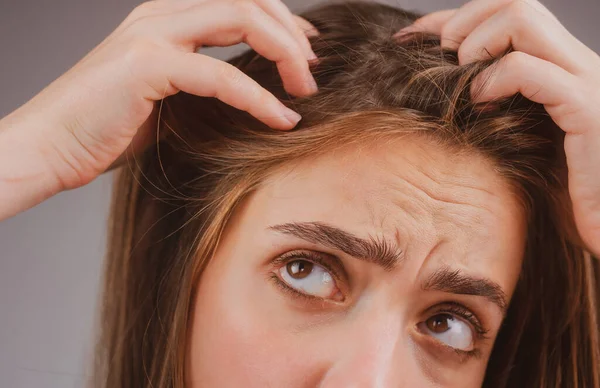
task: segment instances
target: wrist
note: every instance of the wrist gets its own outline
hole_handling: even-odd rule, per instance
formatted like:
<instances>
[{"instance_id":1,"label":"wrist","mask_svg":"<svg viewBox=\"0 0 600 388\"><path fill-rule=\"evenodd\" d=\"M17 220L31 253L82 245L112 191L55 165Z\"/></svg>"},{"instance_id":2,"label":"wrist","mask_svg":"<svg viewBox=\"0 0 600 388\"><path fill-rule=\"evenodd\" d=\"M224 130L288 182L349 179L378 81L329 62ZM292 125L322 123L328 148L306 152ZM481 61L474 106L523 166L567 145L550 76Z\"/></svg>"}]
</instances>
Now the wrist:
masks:
<instances>
[{"instance_id":1,"label":"wrist","mask_svg":"<svg viewBox=\"0 0 600 388\"><path fill-rule=\"evenodd\" d=\"M41 133L44 123L31 115L26 115L18 110L0 120L0 220L7 218L34 206L62 190L60 182L52 171L51 165L47 159L49 142L45 142Z\"/></svg>"}]
</instances>

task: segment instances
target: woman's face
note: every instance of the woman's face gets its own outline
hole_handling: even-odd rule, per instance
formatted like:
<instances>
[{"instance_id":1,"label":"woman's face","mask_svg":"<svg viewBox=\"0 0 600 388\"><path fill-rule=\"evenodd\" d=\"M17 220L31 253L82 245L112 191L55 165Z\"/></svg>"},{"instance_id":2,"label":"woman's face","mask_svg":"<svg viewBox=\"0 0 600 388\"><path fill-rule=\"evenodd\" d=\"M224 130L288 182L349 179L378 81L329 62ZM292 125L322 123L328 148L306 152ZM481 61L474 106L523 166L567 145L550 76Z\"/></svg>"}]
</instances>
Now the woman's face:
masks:
<instances>
[{"instance_id":1,"label":"woman's face","mask_svg":"<svg viewBox=\"0 0 600 388\"><path fill-rule=\"evenodd\" d=\"M228 225L215 255L203 274L194 303L186 370L189 387L285 387L289 388L372 387L477 387L482 383L488 358L518 277L524 251L525 219L507 183L497 175L489 161L477 155L460 156L422 139L408 138L349 148L297 164L273 176L238 208Z\"/></svg>"}]
</instances>

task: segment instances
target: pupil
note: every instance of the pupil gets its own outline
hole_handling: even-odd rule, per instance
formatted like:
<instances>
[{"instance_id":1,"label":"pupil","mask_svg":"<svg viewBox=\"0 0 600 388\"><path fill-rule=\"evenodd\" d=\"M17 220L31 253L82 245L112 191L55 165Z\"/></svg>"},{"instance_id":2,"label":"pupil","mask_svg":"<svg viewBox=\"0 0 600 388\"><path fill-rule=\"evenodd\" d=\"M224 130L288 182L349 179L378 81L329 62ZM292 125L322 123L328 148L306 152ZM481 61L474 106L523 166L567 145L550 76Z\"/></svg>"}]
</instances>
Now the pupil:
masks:
<instances>
[{"instance_id":1,"label":"pupil","mask_svg":"<svg viewBox=\"0 0 600 388\"><path fill-rule=\"evenodd\" d=\"M313 263L306 261L300 260L290 262L286 265L288 273L292 278L297 279L301 279L307 277L312 271Z\"/></svg>"},{"instance_id":2,"label":"pupil","mask_svg":"<svg viewBox=\"0 0 600 388\"><path fill-rule=\"evenodd\" d=\"M452 317L446 314L441 314L430 318L426 321L427 327L432 331L436 333L443 333L449 329L449 321L452 320Z\"/></svg>"}]
</instances>

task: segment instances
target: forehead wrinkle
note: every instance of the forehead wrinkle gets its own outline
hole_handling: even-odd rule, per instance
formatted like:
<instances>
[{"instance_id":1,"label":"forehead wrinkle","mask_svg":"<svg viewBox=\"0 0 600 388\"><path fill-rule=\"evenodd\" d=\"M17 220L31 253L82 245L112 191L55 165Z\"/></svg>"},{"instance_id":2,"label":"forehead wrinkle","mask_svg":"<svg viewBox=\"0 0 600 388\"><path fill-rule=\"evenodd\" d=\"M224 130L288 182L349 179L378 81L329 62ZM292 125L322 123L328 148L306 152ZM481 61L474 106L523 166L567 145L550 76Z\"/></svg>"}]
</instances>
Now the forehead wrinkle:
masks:
<instances>
[{"instance_id":1,"label":"forehead wrinkle","mask_svg":"<svg viewBox=\"0 0 600 388\"><path fill-rule=\"evenodd\" d=\"M462 205L470 207L475 207L479 209L483 209L469 201L459 200L450 195L444 195L444 191L451 191L453 187L457 187L464 188L465 186L456 184L454 185L450 185L442 184L436 181L435 182L439 187L444 186L443 190L437 190L430 185L420 185L412 181L412 179L406 177L402 177L402 180L416 190L424 194L424 196L431 200L436 204L435 207L440 208L445 207L445 205ZM484 210L492 212L489 208Z\"/></svg>"},{"instance_id":2,"label":"forehead wrinkle","mask_svg":"<svg viewBox=\"0 0 600 388\"><path fill-rule=\"evenodd\" d=\"M463 197L474 198L474 193L479 192L493 198L500 199L499 191L491 188L501 186L505 192L509 185L495 169L495 162L476 150L456 149L423 136L403 137L401 147L408 145L411 151L401 153L390 151L386 144L381 144L377 149L379 154L383 155L381 169L390 172L393 176L410 185L417 191L422 193L436 203L459 204L470 206L472 201L464 201ZM392 167L398 162L394 159L399 156L408 167L399 169ZM480 175L485 175L483 184ZM391 160L387 155L395 157ZM485 202L489 202L488 198Z\"/></svg>"},{"instance_id":3,"label":"forehead wrinkle","mask_svg":"<svg viewBox=\"0 0 600 388\"><path fill-rule=\"evenodd\" d=\"M436 242L440 244L440 239L451 239L462 250L469 251L473 243L488 245L489 237L498 240L493 234L499 232L495 225L507 217L512 218L510 209L517 199L504 177L496 172L493 163L484 156L473 153L458 156L434 153L423 153L381 153L385 159L380 159L379 171L385 172L384 179L384 195L393 207L381 209L388 219L393 214L397 224L393 227L411 235L400 236L404 239L404 247L408 258L412 245L418 250L421 243L432 244L430 248L437 252ZM397 159L388 159L386 155L400 156L404 167L394 168ZM458 261L464 263L469 255L465 255Z\"/></svg>"},{"instance_id":4,"label":"forehead wrinkle","mask_svg":"<svg viewBox=\"0 0 600 388\"><path fill-rule=\"evenodd\" d=\"M422 223L426 220L432 222L441 218L451 220L467 226L471 226L482 223L486 214L493 217L497 217L497 207L499 202L504 202L498 193L482 185L471 184L460 176L456 176L454 171L442 171L438 174L432 174L425 168L405 159L413 168L401 172L389 171L395 179L389 186L394 193L394 203L405 210L417 222ZM483 199L478 193L486 194ZM496 201L491 201L491 196ZM455 183L454 180L461 180Z\"/></svg>"}]
</instances>

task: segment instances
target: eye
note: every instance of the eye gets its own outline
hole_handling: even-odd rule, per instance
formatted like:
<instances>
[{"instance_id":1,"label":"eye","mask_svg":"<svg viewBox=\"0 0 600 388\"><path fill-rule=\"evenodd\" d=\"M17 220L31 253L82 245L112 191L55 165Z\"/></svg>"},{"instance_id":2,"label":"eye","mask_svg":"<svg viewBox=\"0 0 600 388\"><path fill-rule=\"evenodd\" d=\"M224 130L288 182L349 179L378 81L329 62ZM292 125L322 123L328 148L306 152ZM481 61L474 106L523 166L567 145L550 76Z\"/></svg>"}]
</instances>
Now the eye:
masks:
<instances>
[{"instance_id":1,"label":"eye","mask_svg":"<svg viewBox=\"0 0 600 388\"><path fill-rule=\"evenodd\" d=\"M459 318L447 313L441 313L431 317L420 324L423 332L435 338L439 341L455 349L463 351L471 351L474 347L474 334L470 324Z\"/></svg>"},{"instance_id":2,"label":"eye","mask_svg":"<svg viewBox=\"0 0 600 388\"><path fill-rule=\"evenodd\" d=\"M320 265L304 259L296 259L287 263L278 270L281 280L289 287L295 291L306 295L326 299L332 299L338 301L343 300L343 296L338 288L332 275L327 269Z\"/></svg>"}]
</instances>

